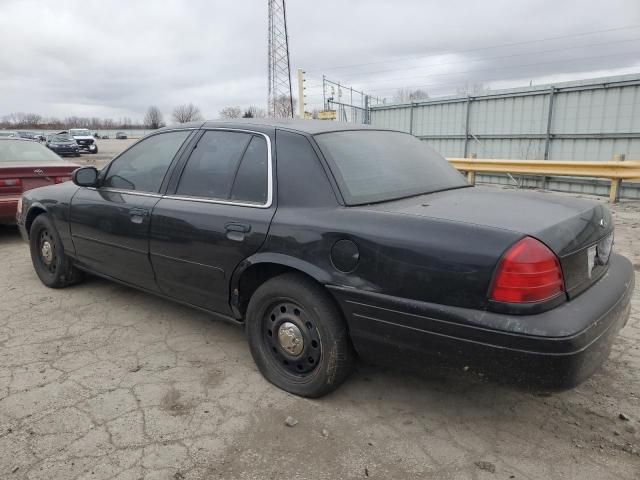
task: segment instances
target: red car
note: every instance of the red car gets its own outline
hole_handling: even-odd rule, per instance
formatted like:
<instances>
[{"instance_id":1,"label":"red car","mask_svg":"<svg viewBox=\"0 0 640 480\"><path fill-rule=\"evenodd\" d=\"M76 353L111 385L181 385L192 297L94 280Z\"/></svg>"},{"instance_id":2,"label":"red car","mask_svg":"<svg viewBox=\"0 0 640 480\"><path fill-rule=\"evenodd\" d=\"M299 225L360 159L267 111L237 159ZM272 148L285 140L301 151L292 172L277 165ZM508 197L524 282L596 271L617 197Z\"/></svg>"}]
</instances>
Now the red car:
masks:
<instances>
[{"instance_id":1,"label":"red car","mask_svg":"<svg viewBox=\"0 0 640 480\"><path fill-rule=\"evenodd\" d=\"M39 143L34 141L13 137L0 137L0 224L10 224L15 222L19 201L23 192L37 187L64 182L70 180L72 172L81 166L62 159L56 154Z\"/></svg>"}]
</instances>

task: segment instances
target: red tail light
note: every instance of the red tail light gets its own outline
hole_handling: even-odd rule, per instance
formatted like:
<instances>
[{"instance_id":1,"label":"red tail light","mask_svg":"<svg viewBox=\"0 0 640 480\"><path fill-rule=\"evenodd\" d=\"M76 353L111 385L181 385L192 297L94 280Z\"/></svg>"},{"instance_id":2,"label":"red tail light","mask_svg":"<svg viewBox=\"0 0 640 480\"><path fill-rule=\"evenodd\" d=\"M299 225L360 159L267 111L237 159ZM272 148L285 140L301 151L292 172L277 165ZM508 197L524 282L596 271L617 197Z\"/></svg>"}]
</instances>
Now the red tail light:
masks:
<instances>
[{"instance_id":1,"label":"red tail light","mask_svg":"<svg viewBox=\"0 0 640 480\"><path fill-rule=\"evenodd\" d=\"M21 180L19 179L0 179L0 187L17 187L21 185Z\"/></svg>"},{"instance_id":2,"label":"red tail light","mask_svg":"<svg viewBox=\"0 0 640 480\"><path fill-rule=\"evenodd\" d=\"M490 299L498 302L521 303L541 302L555 297L564 291L564 284L560 264L555 254L541 242L530 237L525 237L510 248L503 256L499 263L490 294Z\"/></svg>"},{"instance_id":3,"label":"red tail light","mask_svg":"<svg viewBox=\"0 0 640 480\"><path fill-rule=\"evenodd\" d=\"M55 182L56 184L61 183L72 180L72 177L70 176L65 176L61 177L55 177Z\"/></svg>"}]
</instances>

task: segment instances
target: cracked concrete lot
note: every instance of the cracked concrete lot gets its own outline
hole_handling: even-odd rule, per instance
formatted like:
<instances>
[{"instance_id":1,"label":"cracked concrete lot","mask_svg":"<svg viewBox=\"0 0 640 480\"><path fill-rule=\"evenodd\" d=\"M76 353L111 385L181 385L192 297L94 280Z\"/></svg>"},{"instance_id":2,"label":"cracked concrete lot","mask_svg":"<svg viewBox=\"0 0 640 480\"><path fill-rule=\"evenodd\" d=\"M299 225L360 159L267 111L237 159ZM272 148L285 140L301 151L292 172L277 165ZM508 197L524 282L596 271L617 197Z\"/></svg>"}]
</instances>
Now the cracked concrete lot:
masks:
<instances>
[{"instance_id":1,"label":"cracked concrete lot","mask_svg":"<svg viewBox=\"0 0 640 480\"><path fill-rule=\"evenodd\" d=\"M242 330L201 313L137 291L94 278L65 290L51 290L41 285L32 268L28 250L13 227L1 227L0 236L0 479L258 479L427 478L450 479L639 479L640 472L640 280L638 272L630 323L623 329L605 366L588 381L572 391L550 394L526 391L486 381L472 369L457 371L437 369L420 375L360 364L355 374L336 393L315 401L294 397L266 383L253 364ZM616 250L628 256L640 271L640 202L627 202L613 208L617 225ZM284 423L289 415L299 422L291 428Z\"/></svg>"}]
</instances>

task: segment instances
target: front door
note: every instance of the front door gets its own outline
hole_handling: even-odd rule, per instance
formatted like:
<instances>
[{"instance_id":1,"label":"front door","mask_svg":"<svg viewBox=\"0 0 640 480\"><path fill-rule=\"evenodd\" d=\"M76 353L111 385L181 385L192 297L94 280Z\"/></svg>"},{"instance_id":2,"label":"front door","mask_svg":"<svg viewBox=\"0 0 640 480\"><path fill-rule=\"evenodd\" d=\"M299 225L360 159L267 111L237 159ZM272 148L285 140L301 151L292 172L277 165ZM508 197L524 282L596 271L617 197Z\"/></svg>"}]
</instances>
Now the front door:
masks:
<instances>
[{"instance_id":1,"label":"front door","mask_svg":"<svg viewBox=\"0 0 640 480\"><path fill-rule=\"evenodd\" d=\"M158 290L149 258L149 228L152 209L159 200L161 186L174 157L191 132L190 129L156 134L139 142L115 159L107 168L98 188L81 188L73 197L70 209L70 227L78 262L97 272L149 290Z\"/></svg>"},{"instance_id":2,"label":"front door","mask_svg":"<svg viewBox=\"0 0 640 480\"><path fill-rule=\"evenodd\" d=\"M150 256L159 287L165 294L203 308L225 314L231 314L229 302L229 284L232 273L240 262L258 250L266 238L274 212L270 139L266 134L229 130L208 130L203 134L181 172L176 172L180 177L174 192L168 192L154 207L151 220Z\"/></svg>"}]
</instances>

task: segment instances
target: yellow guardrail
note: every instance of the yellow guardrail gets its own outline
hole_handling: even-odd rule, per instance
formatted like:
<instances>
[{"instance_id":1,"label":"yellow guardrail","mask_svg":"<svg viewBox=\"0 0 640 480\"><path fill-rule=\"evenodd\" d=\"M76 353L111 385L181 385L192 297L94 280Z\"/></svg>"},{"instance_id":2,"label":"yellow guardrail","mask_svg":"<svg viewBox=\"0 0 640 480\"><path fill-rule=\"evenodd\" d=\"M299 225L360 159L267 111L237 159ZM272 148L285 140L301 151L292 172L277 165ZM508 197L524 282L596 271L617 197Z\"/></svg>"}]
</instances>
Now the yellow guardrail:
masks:
<instances>
[{"instance_id":1,"label":"yellow guardrail","mask_svg":"<svg viewBox=\"0 0 640 480\"><path fill-rule=\"evenodd\" d=\"M620 184L622 180L640 182L640 161L624 161L624 156L616 155L612 161L565 161L533 160L509 160L462 158L448 158L449 162L459 170L466 172L469 183L475 184L475 176L476 172L489 173L502 173L547 176L557 176L586 177L608 179L611 181L609 196L610 201L614 203L618 200Z\"/></svg>"}]
</instances>

